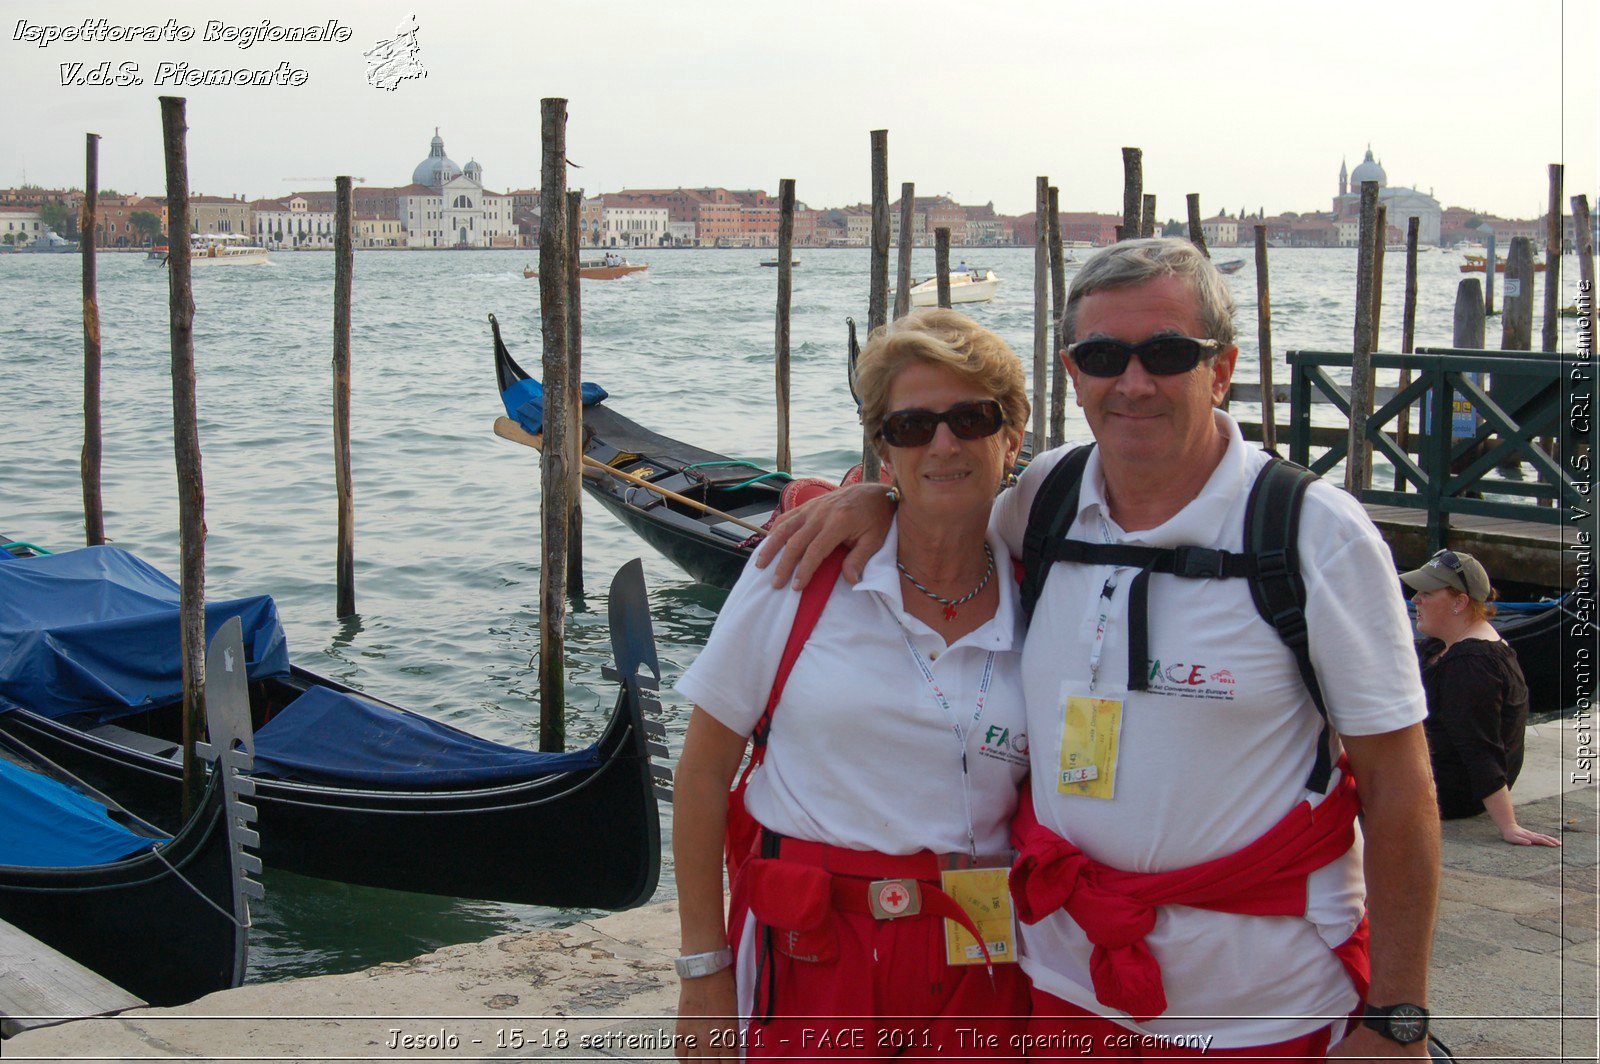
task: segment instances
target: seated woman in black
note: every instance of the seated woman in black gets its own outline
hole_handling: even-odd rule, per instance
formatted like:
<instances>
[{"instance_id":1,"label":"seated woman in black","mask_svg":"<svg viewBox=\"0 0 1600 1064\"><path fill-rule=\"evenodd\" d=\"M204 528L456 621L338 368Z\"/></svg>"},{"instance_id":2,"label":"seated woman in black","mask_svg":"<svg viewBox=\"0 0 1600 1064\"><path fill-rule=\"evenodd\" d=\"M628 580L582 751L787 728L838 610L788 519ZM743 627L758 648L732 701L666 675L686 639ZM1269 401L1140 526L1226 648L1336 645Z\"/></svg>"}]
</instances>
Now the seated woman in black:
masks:
<instances>
[{"instance_id":1,"label":"seated woman in black","mask_svg":"<svg viewBox=\"0 0 1600 1064\"><path fill-rule=\"evenodd\" d=\"M1518 825L1509 793L1523 764L1523 742L1528 706L1528 689L1516 654L1488 622L1495 612L1489 578L1482 565L1468 554L1443 550L1418 569L1401 575L1401 580L1415 591L1417 629L1428 638L1421 649L1423 678L1429 713L1424 723L1442 817L1449 819L1472 816L1487 810L1506 842L1519 845L1561 846L1560 841Z\"/></svg>"}]
</instances>

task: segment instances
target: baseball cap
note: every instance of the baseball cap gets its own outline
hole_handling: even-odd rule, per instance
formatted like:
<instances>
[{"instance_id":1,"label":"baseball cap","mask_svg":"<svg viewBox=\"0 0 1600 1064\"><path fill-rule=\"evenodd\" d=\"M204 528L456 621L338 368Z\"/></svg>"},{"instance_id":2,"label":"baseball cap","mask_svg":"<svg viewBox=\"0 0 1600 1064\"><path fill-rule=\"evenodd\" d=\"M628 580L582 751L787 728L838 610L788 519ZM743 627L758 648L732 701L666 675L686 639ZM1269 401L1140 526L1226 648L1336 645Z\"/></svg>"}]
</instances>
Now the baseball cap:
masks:
<instances>
[{"instance_id":1,"label":"baseball cap","mask_svg":"<svg viewBox=\"0 0 1600 1064\"><path fill-rule=\"evenodd\" d=\"M1401 581L1415 590L1423 592L1446 588L1465 593L1475 601L1485 603L1490 595L1490 581L1482 565L1469 554L1446 549L1438 552L1420 568L1401 574Z\"/></svg>"}]
</instances>

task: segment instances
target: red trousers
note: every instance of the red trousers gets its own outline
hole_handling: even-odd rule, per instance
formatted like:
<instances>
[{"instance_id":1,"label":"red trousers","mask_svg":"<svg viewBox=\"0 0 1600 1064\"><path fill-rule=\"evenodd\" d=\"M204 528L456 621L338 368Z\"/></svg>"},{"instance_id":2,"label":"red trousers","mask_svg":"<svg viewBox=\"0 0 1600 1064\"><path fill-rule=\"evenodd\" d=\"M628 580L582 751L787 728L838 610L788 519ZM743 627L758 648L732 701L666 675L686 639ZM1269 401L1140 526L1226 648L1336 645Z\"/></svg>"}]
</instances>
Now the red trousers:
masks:
<instances>
[{"instance_id":1,"label":"red trousers","mask_svg":"<svg viewBox=\"0 0 1600 1064\"><path fill-rule=\"evenodd\" d=\"M1029 1000L1030 982L1015 964L979 965L947 966L944 919L932 911L888 920L850 909L837 895L866 897L866 878L840 873L844 866L857 873L874 866L885 876L911 875L928 883L917 858L884 858L802 843L807 853L800 863L833 875L832 890L793 890L802 880L748 878L763 885L747 891L748 882L736 884L729 926L735 936L741 936L756 893L755 910L778 921L809 928L800 937L756 923L756 983L754 1013L746 1033L745 1056L809 1059L882 1059L905 1057L971 1059L1020 1058Z\"/></svg>"},{"instance_id":2,"label":"red trousers","mask_svg":"<svg viewBox=\"0 0 1600 1064\"><path fill-rule=\"evenodd\" d=\"M1203 1060L1211 1064L1228 1064L1233 1061L1251 1061L1269 1058L1288 1064L1324 1064L1331 1039L1331 1025L1295 1039L1264 1046L1221 1049L1181 1048L1172 1046L1142 1045L1144 1036L1036 988L1032 992L1032 1016L1028 1023L1025 1042L1030 1059L1115 1060L1143 1060L1152 1061Z\"/></svg>"}]
</instances>

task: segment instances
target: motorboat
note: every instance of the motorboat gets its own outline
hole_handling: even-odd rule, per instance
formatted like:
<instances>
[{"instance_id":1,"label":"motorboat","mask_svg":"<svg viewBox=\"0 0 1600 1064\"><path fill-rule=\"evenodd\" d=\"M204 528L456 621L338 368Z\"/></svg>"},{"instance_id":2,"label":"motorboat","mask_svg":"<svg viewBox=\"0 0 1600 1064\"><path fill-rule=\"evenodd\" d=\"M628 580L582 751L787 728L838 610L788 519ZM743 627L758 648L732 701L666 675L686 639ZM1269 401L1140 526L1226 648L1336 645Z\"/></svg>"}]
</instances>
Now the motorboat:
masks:
<instances>
[{"instance_id":1,"label":"motorboat","mask_svg":"<svg viewBox=\"0 0 1600 1064\"><path fill-rule=\"evenodd\" d=\"M949 276L951 305L992 301L995 297L1000 280L992 269L952 272ZM911 306L916 307L938 307L938 277L932 277L915 284L909 289ZM895 295L892 289L890 295Z\"/></svg>"}]
</instances>

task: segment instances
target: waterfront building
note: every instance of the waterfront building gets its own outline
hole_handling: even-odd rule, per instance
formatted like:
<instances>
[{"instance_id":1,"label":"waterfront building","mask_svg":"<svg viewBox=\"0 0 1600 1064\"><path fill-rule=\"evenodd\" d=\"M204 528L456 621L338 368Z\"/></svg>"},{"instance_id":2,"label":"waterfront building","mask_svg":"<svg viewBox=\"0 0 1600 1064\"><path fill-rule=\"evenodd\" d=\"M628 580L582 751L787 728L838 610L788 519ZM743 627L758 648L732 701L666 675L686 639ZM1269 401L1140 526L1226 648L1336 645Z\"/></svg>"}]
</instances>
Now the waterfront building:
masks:
<instances>
[{"instance_id":1,"label":"waterfront building","mask_svg":"<svg viewBox=\"0 0 1600 1064\"><path fill-rule=\"evenodd\" d=\"M1441 241L1442 207L1432 195L1414 188L1389 185L1386 172L1374 155L1369 145L1362 162L1347 174L1343 160L1340 168L1339 192L1333 199L1334 214L1341 219L1353 217L1359 219L1361 184L1372 180L1379 184L1379 203L1386 207L1388 223L1402 233L1406 233L1410 217L1419 218L1419 244L1436 245ZM1341 229L1339 246L1353 246L1358 241L1353 237L1347 245Z\"/></svg>"},{"instance_id":2,"label":"waterfront building","mask_svg":"<svg viewBox=\"0 0 1600 1064\"><path fill-rule=\"evenodd\" d=\"M482 166L473 159L460 168L445 154L444 143L436 128L427 157L415 167L409 185L392 189L374 190L394 198L394 216L404 226L408 248L469 248L512 247L518 244L519 233L512 196L491 192L484 187ZM386 211L378 211L379 216L389 217Z\"/></svg>"},{"instance_id":3,"label":"waterfront building","mask_svg":"<svg viewBox=\"0 0 1600 1064\"><path fill-rule=\"evenodd\" d=\"M599 242L601 246L630 248L657 247L670 240L668 225L668 212L666 208L638 205L621 196L607 197L603 207Z\"/></svg>"},{"instance_id":4,"label":"waterfront building","mask_svg":"<svg viewBox=\"0 0 1600 1064\"><path fill-rule=\"evenodd\" d=\"M405 247L405 231L398 219L379 216L357 214L354 218L353 246L358 249L393 249Z\"/></svg>"},{"instance_id":5,"label":"waterfront building","mask_svg":"<svg viewBox=\"0 0 1600 1064\"><path fill-rule=\"evenodd\" d=\"M1235 246L1239 243L1240 231L1239 220L1221 214L1201 222L1202 233L1208 247Z\"/></svg>"},{"instance_id":6,"label":"waterfront building","mask_svg":"<svg viewBox=\"0 0 1600 1064\"><path fill-rule=\"evenodd\" d=\"M18 247L30 244L41 237L46 230L38 207L28 206L0 205L0 244L10 247Z\"/></svg>"},{"instance_id":7,"label":"waterfront building","mask_svg":"<svg viewBox=\"0 0 1600 1064\"><path fill-rule=\"evenodd\" d=\"M167 232L168 209L164 198L130 196L109 196L101 195L96 207L95 242L98 247L113 248L138 247L154 241L163 241ZM146 236L134 222L134 216L142 213L152 215L160 225L155 233Z\"/></svg>"},{"instance_id":8,"label":"waterfront building","mask_svg":"<svg viewBox=\"0 0 1600 1064\"><path fill-rule=\"evenodd\" d=\"M250 203L252 214L252 232L257 243L270 248L300 250L327 250L334 246L335 220L333 201L334 193L297 193L281 199L262 199Z\"/></svg>"},{"instance_id":9,"label":"waterfront building","mask_svg":"<svg viewBox=\"0 0 1600 1064\"><path fill-rule=\"evenodd\" d=\"M250 234L253 230L250 206L242 196L232 197L192 194L189 199L191 233L200 234L218 233L225 234Z\"/></svg>"}]
</instances>

